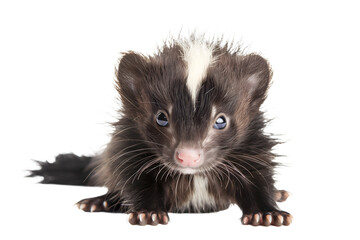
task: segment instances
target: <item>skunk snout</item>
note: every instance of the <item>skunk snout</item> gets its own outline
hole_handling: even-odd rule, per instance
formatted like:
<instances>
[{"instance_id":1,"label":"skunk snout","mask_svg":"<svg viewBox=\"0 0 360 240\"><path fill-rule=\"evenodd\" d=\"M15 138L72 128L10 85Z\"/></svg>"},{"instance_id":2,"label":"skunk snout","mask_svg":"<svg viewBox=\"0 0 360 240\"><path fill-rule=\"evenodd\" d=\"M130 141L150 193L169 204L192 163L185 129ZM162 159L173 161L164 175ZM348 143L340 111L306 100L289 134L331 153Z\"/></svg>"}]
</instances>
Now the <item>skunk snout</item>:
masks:
<instances>
[{"instance_id":1,"label":"skunk snout","mask_svg":"<svg viewBox=\"0 0 360 240\"><path fill-rule=\"evenodd\" d=\"M191 148L178 148L175 153L175 156L177 163L184 167L189 167L194 168L198 167L202 164L203 160L202 159L201 149Z\"/></svg>"}]
</instances>

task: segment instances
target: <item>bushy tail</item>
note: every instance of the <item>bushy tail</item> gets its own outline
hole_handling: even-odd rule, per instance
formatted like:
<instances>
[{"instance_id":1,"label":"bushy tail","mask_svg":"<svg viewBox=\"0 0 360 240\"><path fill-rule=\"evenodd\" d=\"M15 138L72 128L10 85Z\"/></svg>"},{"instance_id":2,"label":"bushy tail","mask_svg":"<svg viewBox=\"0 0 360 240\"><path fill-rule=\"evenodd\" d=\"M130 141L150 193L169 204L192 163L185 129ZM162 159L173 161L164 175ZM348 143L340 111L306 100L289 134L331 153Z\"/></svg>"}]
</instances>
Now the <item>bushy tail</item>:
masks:
<instances>
[{"instance_id":1,"label":"bushy tail","mask_svg":"<svg viewBox=\"0 0 360 240\"><path fill-rule=\"evenodd\" d=\"M94 186L89 176L93 170L92 164L91 163L94 157L82 156L78 156L74 154L59 154L56 158L54 163L35 161L39 164L40 168L39 170L31 170L28 177L41 176L44 178L40 183L49 184L75 185L86 186Z\"/></svg>"}]
</instances>

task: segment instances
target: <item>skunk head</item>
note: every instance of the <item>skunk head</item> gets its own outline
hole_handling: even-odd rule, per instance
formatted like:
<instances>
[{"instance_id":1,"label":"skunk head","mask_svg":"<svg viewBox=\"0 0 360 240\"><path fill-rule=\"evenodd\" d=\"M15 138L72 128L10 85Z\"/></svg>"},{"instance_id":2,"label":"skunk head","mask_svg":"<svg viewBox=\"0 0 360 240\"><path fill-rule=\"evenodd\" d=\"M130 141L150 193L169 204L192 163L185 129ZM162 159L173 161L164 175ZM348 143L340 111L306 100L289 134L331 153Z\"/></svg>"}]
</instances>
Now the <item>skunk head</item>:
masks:
<instances>
[{"instance_id":1,"label":"skunk head","mask_svg":"<svg viewBox=\"0 0 360 240\"><path fill-rule=\"evenodd\" d=\"M124 53L120 61L117 73L117 88L122 101L122 117L132 121L141 136L147 143L156 156L158 161L168 168L181 173L192 174L199 172L209 171L214 167L221 164L232 151L246 144L246 138L254 132L252 121L259 115L259 107L265 99L272 73L267 61L257 54L243 55L237 50L232 50L228 45L220 42L207 42L201 39L193 38L189 40L179 40L166 45L155 56L146 56L133 52Z\"/></svg>"}]
</instances>

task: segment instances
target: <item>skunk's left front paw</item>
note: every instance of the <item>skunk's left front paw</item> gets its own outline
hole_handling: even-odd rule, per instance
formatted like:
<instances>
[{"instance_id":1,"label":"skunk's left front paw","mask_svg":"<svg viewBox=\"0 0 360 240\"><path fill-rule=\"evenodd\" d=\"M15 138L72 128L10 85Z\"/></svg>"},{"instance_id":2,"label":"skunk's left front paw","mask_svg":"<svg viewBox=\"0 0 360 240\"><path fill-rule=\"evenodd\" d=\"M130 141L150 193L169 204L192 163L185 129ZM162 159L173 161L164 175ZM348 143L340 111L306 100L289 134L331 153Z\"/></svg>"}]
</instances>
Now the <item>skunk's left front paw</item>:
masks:
<instances>
[{"instance_id":1,"label":"skunk's left front paw","mask_svg":"<svg viewBox=\"0 0 360 240\"><path fill-rule=\"evenodd\" d=\"M287 226L291 224L292 220L292 215L286 212L282 211L275 211L271 212L261 213L247 214L243 215L242 219L242 223L245 225L262 226L271 226L269 225L279 226L283 225Z\"/></svg>"},{"instance_id":2,"label":"skunk's left front paw","mask_svg":"<svg viewBox=\"0 0 360 240\"><path fill-rule=\"evenodd\" d=\"M164 225L168 224L169 220L168 214L165 212L130 212L129 215L129 223L133 225L153 225L164 224Z\"/></svg>"},{"instance_id":3,"label":"skunk's left front paw","mask_svg":"<svg viewBox=\"0 0 360 240\"><path fill-rule=\"evenodd\" d=\"M275 200L278 202L282 202L286 201L290 194L288 194L290 193L284 190L277 190L275 193Z\"/></svg>"}]
</instances>

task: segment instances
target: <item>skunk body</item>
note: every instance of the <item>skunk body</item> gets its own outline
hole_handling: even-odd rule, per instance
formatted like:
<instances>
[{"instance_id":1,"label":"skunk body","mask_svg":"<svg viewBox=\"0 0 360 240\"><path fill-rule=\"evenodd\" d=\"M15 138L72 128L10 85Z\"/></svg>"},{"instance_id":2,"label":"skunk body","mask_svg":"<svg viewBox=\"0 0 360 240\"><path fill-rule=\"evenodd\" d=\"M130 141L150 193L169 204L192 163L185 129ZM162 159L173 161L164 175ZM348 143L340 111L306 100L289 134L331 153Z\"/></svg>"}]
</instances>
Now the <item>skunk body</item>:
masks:
<instances>
[{"instance_id":1,"label":"skunk body","mask_svg":"<svg viewBox=\"0 0 360 240\"><path fill-rule=\"evenodd\" d=\"M133 224L168 224L168 212L211 212L225 209L231 204L237 204L243 211L242 223L254 225L289 225L292 218L289 213L280 210L275 202L287 199L287 192L275 190L273 177L275 164L273 160L275 156L271 151L278 142L263 131L266 124L263 114L259 109L266 97L272 74L268 61L256 54L243 55L241 51L219 41L208 42L201 38L192 37L188 40L182 39L169 42L153 56L146 56L133 52L124 53L117 69L117 87L122 103L119 120L115 123L111 140L102 154L92 158L80 157L73 155L59 155L54 164L40 163L41 169L32 172L32 176L39 175L44 176L44 183L105 186L109 189L106 195L83 200L78 203L79 208L86 211L129 212L129 221Z\"/></svg>"}]
</instances>

